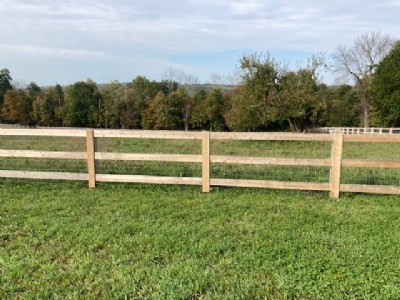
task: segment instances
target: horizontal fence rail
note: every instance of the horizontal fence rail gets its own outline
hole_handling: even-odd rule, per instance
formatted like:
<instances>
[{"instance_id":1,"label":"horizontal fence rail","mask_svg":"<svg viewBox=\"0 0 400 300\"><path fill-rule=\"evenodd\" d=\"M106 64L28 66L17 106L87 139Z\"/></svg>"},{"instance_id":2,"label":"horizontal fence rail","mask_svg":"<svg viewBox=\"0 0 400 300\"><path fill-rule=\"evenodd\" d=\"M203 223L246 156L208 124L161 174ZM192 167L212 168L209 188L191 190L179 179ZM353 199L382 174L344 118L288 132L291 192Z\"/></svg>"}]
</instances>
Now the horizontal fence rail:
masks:
<instances>
[{"instance_id":1,"label":"horizontal fence rail","mask_svg":"<svg viewBox=\"0 0 400 300\"><path fill-rule=\"evenodd\" d=\"M392 127L388 128L376 127L370 127L366 128L362 127L323 127L319 129L321 129L330 133L334 133L355 134L400 134L400 128L396 128Z\"/></svg>"},{"instance_id":2,"label":"horizontal fence rail","mask_svg":"<svg viewBox=\"0 0 400 300\"><path fill-rule=\"evenodd\" d=\"M0 168L0 177L11 178L68 180L77 180L88 181L89 188L94 188L97 182L111 182L196 185L202 186L202 192L210 192L210 186L224 186L329 191L332 198L338 198L340 192L353 192L395 194L400 194L400 185L353 184L341 182L343 168L350 169L369 169L400 170L400 159L380 159L346 158L343 154L344 146L353 143L367 143L371 144L380 143L400 143L400 135L386 134L373 135L367 134L345 134L338 132L327 134L268 133L264 132L253 133L233 132L193 132L171 131L79 129L30 129L0 128L0 159L51 160L79 161L86 166L84 171L76 172L64 170L59 172L39 171L32 168L26 170L8 169ZM288 157L239 155L235 153L213 153L214 143L219 141L240 142L270 142L327 143L331 145L330 156L325 158L303 157ZM213 176L212 167L217 165L241 166L253 168L260 167L301 167L324 168L329 170L329 177L323 182L225 178L219 175ZM98 166L103 162L147 162L184 163L192 165L198 165L202 173L191 177L184 174L178 176L157 176L141 174L119 174L118 165L110 172L100 172ZM137 140L155 140L198 141L196 145L189 150L198 154L188 153L140 153L124 151L118 152L116 148L98 149L98 142L106 139ZM13 138L37 138L44 137L48 139L63 138L79 139L85 149L79 151L32 150L29 145L26 149L12 149ZM43 140L40 146L45 148L47 143ZM145 147L152 148L152 141ZM397 175L400 183L400 171ZM175 151L179 152L178 144ZM264 144L256 145L262 148ZM71 142L74 148L78 147Z\"/></svg>"}]
</instances>

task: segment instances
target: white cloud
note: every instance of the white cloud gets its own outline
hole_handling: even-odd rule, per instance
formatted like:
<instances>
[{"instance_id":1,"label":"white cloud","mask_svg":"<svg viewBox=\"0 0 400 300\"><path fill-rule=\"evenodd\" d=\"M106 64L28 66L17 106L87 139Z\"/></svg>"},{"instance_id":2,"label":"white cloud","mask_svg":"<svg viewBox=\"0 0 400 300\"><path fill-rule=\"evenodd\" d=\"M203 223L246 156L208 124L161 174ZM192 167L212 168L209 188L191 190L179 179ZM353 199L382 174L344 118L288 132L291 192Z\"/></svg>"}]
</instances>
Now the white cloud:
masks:
<instances>
[{"instance_id":1,"label":"white cloud","mask_svg":"<svg viewBox=\"0 0 400 300\"><path fill-rule=\"evenodd\" d=\"M112 60L117 65L125 61L157 62L146 64L152 69L148 73L162 72L163 67L181 63L176 57L183 56L210 55L214 53L264 51L308 52L331 51L338 45L350 43L360 34L375 29L399 38L400 24L397 20L399 1L353 0L348 1L342 0L329 1L313 0L246 0L178 0L172 1L136 0L3 0L0 3L0 26L3 30L0 51L0 67L9 67L12 73L13 66L8 66L7 62L27 61L22 57L49 57L59 59ZM195 59L191 63L185 62L183 67L195 70L199 64ZM112 68L112 63L106 67ZM201 67L205 68L204 61Z\"/></svg>"},{"instance_id":2,"label":"white cloud","mask_svg":"<svg viewBox=\"0 0 400 300\"><path fill-rule=\"evenodd\" d=\"M264 8L264 3L266 2L253 0L249 0L247 1L235 1L231 3L230 4L233 14L244 15L252 14L256 14L261 11L260 10Z\"/></svg>"},{"instance_id":3,"label":"white cloud","mask_svg":"<svg viewBox=\"0 0 400 300\"><path fill-rule=\"evenodd\" d=\"M0 48L5 52L16 54L26 55L30 56L39 57L46 57L65 58L69 59L71 58L75 59L86 58L105 58L108 56L104 52L87 50L79 49L67 49L46 47L31 45L20 45L4 44L0 44Z\"/></svg>"}]
</instances>

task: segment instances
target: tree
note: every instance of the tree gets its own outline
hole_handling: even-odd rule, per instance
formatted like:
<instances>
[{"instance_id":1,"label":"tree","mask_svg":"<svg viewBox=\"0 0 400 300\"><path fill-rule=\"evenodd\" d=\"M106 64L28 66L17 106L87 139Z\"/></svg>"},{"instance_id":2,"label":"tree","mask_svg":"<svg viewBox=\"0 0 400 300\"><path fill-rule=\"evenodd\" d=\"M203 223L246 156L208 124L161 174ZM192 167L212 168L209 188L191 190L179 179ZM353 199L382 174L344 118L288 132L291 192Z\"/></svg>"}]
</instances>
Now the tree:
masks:
<instances>
[{"instance_id":1,"label":"tree","mask_svg":"<svg viewBox=\"0 0 400 300\"><path fill-rule=\"evenodd\" d=\"M13 88L11 84L12 78L8 69L5 68L5 69L0 70L0 108L2 107L4 99L4 96L7 91L12 89Z\"/></svg>"},{"instance_id":2,"label":"tree","mask_svg":"<svg viewBox=\"0 0 400 300\"><path fill-rule=\"evenodd\" d=\"M26 90L28 94L31 98L35 98L42 93L42 89L34 82L31 82L26 88Z\"/></svg>"},{"instance_id":3,"label":"tree","mask_svg":"<svg viewBox=\"0 0 400 300\"><path fill-rule=\"evenodd\" d=\"M41 107L41 124L48 126L62 126L62 109L64 101L63 98L63 94L62 89L60 85L56 85L45 90L43 95L43 99Z\"/></svg>"},{"instance_id":4,"label":"tree","mask_svg":"<svg viewBox=\"0 0 400 300\"><path fill-rule=\"evenodd\" d=\"M160 111L159 113L160 108L166 101L166 97L164 93L162 92L158 92L154 98L149 104L149 105L143 113L142 117L142 121L141 124L144 129L155 129L159 117Z\"/></svg>"},{"instance_id":5,"label":"tree","mask_svg":"<svg viewBox=\"0 0 400 300\"><path fill-rule=\"evenodd\" d=\"M385 126L400 126L400 41L397 41L388 54L381 62L378 66L372 82L372 95L373 111L377 120L378 125Z\"/></svg>"},{"instance_id":6,"label":"tree","mask_svg":"<svg viewBox=\"0 0 400 300\"><path fill-rule=\"evenodd\" d=\"M361 113L359 97L358 90L353 87L349 85L344 84L337 87L324 88L322 91L326 100L326 104L327 106L323 116L322 121L326 126L349 127L355 127L359 126L360 121L361 117Z\"/></svg>"},{"instance_id":7,"label":"tree","mask_svg":"<svg viewBox=\"0 0 400 300\"><path fill-rule=\"evenodd\" d=\"M42 90L35 82L31 82L25 89L32 102L32 116L33 122L38 125L41 121L41 108L43 101L43 95Z\"/></svg>"},{"instance_id":8,"label":"tree","mask_svg":"<svg viewBox=\"0 0 400 300\"><path fill-rule=\"evenodd\" d=\"M345 77L349 77L356 83L360 90L360 101L363 112L363 123L364 127L369 127L370 111L371 107L370 92L372 77L379 63L388 52L393 41L389 35L381 35L379 31L372 31L372 32L364 34L357 38L352 46L346 46L342 45L338 46L332 57L334 61L334 65L333 69Z\"/></svg>"},{"instance_id":9,"label":"tree","mask_svg":"<svg viewBox=\"0 0 400 300\"><path fill-rule=\"evenodd\" d=\"M32 101L25 91L21 89L11 89L6 92L4 96L4 101L2 109L2 118L6 121L12 123L17 123L23 125L31 125L32 123L31 110L32 112Z\"/></svg>"},{"instance_id":10,"label":"tree","mask_svg":"<svg viewBox=\"0 0 400 300\"><path fill-rule=\"evenodd\" d=\"M154 99L150 103L148 107L145 111L143 115L142 126L146 129L171 129L169 130L182 129L184 126L184 116L183 111L188 98L184 90L178 90L177 92L173 92L166 96L163 92L158 92Z\"/></svg>"},{"instance_id":11,"label":"tree","mask_svg":"<svg viewBox=\"0 0 400 300\"><path fill-rule=\"evenodd\" d=\"M187 131L189 130L191 115L192 117L192 112L194 105L194 100L188 97L185 97L185 98L182 109L183 119L184 127L185 131Z\"/></svg>"},{"instance_id":12,"label":"tree","mask_svg":"<svg viewBox=\"0 0 400 300\"><path fill-rule=\"evenodd\" d=\"M325 107L325 103L320 94L319 93L319 86L316 79L315 68L311 68L307 69L301 69L296 72L288 72L282 76L279 82L279 91L272 101L272 106L274 106L277 113L277 119L283 121L288 121L290 127L293 132L303 132L307 127L314 126Z\"/></svg>"},{"instance_id":13,"label":"tree","mask_svg":"<svg viewBox=\"0 0 400 300\"><path fill-rule=\"evenodd\" d=\"M54 94L56 103L55 114L55 124L56 126L60 126L62 125L62 121L64 117L65 111L63 110L64 104L64 93L62 87L58 84L56 84L54 88Z\"/></svg>"},{"instance_id":14,"label":"tree","mask_svg":"<svg viewBox=\"0 0 400 300\"><path fill-rule=\"evenodd\" d=\"M122 126L121 124L122 116L125 111L125 107L123 98L125 90L125 88L122 84L117 81L113 81L108 84L103 88L102 93L103 104L104 112L104 128L121 128Z\"/></svg>"},{"instance_id":15,"label":"tree","mask_svg":"<svg viewBox=\"0 0 400 300\"><path fill-rule=\"evenodd\" d=\"M206 104L205 103L208 96L208 92L206 90L202 89L195 93L195 94L193 98L194 106L192 110L192 114L190 122L192 127L195 128L199 129L203 129L207 127L208 119L205 108Z\"/></svg>"},{"instance_id":16,"label":"tree","mask_svg":"<svg viewBox=\"0 0 400 300\"><path fill-rule=\"evenodd\" d=\"M189 96L193 96L195 92L195 85L199 82L197 77L193 75L189 74L188 74L182 70L170 68L169 68L164 71L162 75L163 81L163 83L167 84L170 93L174 91L176 91L176 83L178 86L178 88L184 89Z\"/></svg>"},{"instance_id":17,"label":"tree","mask_svg":"<svg viewBox=\"0 0 400 300\"><path fill-rule=\"evenodd\" d=\"M128 118L127 123L130 124L127 128L140 128L142 116L143 112L153 98L154 98L158 91L159 86L157 82L148 80L147 78L142 76L138 76L130 83L125 91L125 101L127 105L127 116Z\"/></svg>"},{"instance_id":18,"label":"tree","mask_svg":"<svg viewBox=\"0 0 400 300\"><path fill-rule=\"evenodd\" d=\"M2 119L11 123L17 123L19 118L19 107L18 103L22 101L21 98L24 99L26 96L24 92L20 90L9 90L11 91L7 91L4 95L4 99L2 107Z\"/></svg>"},{"instance_id":19,"label":"tree","mask_svg":"<svg viewBox=\"0 0 400 300\"><path fill-rule=\"evenodd\" d=\"M225 119L226 123L230 130L235 131L253 131L258 129L266 123L263 119L263 114L262 110L265 109L258 103L259 101L254 96L254 94L248 94L246 88L240 87L235 93L231 99L230 108L225 115Z\"/></svg>"},{"instance_id":20,"label":"tree","mask_svg":"<svg viewBox=\"0 0 400 300\"><path fill-rule=\"evenodd\" d=\"M264 126L270 121L276 118L276 112L270 105L271 98L277 92L277 83L279 71L279 65L272 60L269 55L265 56L255 54L248 56L243 56L240 61L240 67L242 71L242 84L236 91L231 100L230 108L225 116L227 126L232 130L246 131L259 129L260 127Z\"/></svg>"},{"instance_id":21,"label":"tree","mask_svg":"<svg viewBox=\"0 0 400 300\"><path fill-rule=\"evenodd\" d=\"M191 121L193 127L195 128L219 131L225 130L225 123L223 115L224 111L224 96L220 90L215 89L210 93L204 93L204 99L199 100L195 98L195 106L193 110Z\"/></svg>"},{"instance_id":22,"label":"tree","mask_svg":"<svg viewBox=\"0 0 400 300\"><path fill-rule=\"evenodd\" d=\"M161 91L166 95L172 92L174 92L178 90L178 84L176 81L172 81L166 80L165 79L160 82L157 83L158 87L157 91Z\"/></svg>"},{"instance_id":23,"label":"tree","mask_svg":"<svg viewBox=\"0 0 400 300\"><path fill-rule=\"evenodd\" d=\"M94 81L89 80L86 82L78 82L65 88L65 108L64 125L76 127L84 127L89 126L96 127L101 125L100 122L99 114L101 110L101 96Z\"/></svg>"},{"instance_id":24,"label":"tree","mask_svg":"<svg viewBox=\"0 0 400 300\"><path fill-rule=\"evenodd\" d=\"M163 73L162 76L162 82L166 85L168 89L168 93L170 93L177 90L178 86L183 84L185 73L181 70L171 68L167 68Z\"/></svg>"}]
</instances>

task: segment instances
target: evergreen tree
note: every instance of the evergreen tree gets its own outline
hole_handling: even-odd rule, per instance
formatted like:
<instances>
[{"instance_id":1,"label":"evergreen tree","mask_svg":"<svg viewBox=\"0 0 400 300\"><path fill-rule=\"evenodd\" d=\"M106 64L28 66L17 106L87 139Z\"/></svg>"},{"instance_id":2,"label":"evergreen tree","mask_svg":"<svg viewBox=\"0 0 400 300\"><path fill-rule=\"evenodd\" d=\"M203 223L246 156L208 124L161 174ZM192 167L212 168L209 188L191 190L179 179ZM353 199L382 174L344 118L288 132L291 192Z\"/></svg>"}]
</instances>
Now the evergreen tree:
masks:
<instances>
[{"instance_id":1,"label":"evergreen tree","mask_svg":"<svg viewBox=\"0 0 400 300\"><path fill-rule=\"evenodd\" d=\"M400 126L400 40L394 44L394 45L388 55L384 57L380 64L378 66L373 80L372 87L373 111L377 125L384 126Z\"/></svg>"}]
</instances>

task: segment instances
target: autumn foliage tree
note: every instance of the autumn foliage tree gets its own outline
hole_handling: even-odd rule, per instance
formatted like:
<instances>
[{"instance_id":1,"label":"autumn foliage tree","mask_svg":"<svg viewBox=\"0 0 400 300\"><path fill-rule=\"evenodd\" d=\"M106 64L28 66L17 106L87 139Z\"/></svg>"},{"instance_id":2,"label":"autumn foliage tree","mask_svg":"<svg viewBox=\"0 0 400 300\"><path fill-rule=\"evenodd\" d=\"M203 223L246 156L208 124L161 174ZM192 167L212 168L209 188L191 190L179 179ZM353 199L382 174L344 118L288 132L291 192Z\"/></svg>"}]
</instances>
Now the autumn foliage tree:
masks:
<instances>
[{"instance_id":1,"label":"autumn foliage tree","mask_svg":"<svg viewBox=\"0 0 400 300\"><path fill-rule=\"evenodd\" d=\"M32 100L29 96L24 90L20 89L11 89L6 92L4 96L4 100L2 110L2 119L10 123L18 123L22 125L29 125L33 124L32 115L31 113L32 109Z\"/></svg>"}]
</instances>

